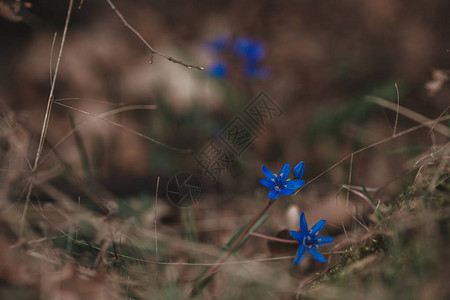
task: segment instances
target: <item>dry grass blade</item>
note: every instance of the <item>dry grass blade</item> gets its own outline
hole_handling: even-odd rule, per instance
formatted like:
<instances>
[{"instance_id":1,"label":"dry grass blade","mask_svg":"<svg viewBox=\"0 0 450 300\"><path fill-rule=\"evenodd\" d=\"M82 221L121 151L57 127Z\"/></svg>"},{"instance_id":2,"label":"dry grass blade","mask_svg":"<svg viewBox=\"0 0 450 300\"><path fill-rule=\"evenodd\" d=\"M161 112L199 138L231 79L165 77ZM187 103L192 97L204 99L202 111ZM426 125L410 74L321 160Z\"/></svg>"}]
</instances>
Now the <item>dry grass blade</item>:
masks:
<instances>
[{"instance_id":1,"label":"dry grass blade","mask_svg":"<svg viewBox=\"0 0 450 300\"><path fill-rule=\"evenodd\" d=\"M427 123L426 126L432 128L434 123L428 124L431 119L424 116L416 112L402 106L398 105L398 106L386 100L380 98L374 97L368 97L369 101L377 104L381 106L392 110L397 111L404 116L419 123ZM447 127L441 124L436 123L434 127L437 132L447 137L450 137L449 131Z\"/></svg>"},{"instance_id":2,"label":"dry grass blade","mask_svg":"<svg viewBox=\"0 0 450 300\"><path fill-rule=\"evenodd\" d=\"M70 0L64 29L61 41L61 44L57 60L53 77L51 81L51 88L48 99L46 112L44 118L43 126L38 146L36 157L34 165L34 170L37 167L42 150L48 127L54 96L54 92L56 80L58 73L60 63L65 42L66 37L69 23L73 5L73 0Z\"/></svg>"},{"instance_id":3,"label":"dry grass blade","mask_svg":"<svg viewBox=\"0 0 450 300\"><path fill-rule=\"evenodd\" d=\"M435 120L430 120L418 125L405 130L393 136L388 137L357 150L346 156L312 179L306 183L292 195L292 197L296 196L299 192L307 186L338 166L348 159L357 154L387 142L404 135L408 134L424 127L429 127L437 121ZM450 116L446 116L439 119L441 121L449 120Z\"/></svg>"},{"instance_id":4,"label":"dry grass blade","mask_svg":"<svg viewBox=\"0 0 450 300\"><path fill-rule=\"evenodd\" d=\"M397 99L397 103L396 116L394 126L393 132L393 136L397 135L396 134L397 127L398 123L399 110L400 106L400 98L399 91L397 83L394 84L396 91Z\"/></svg>"},{"instance_id":5,"label":"dry grass blade","mask_svg":"<svg viewBox=\"0 0 450 300\"><path fill-rule=\"evenodd\" d=\"M450 108L450 106L448 106L440 115L437 119L436 121L430 129L429 134L431 134L432 133L434 128L439 121L447 112Z\"/></svg>"},{"instance_id":6,"label":"dry grass blade","mask_svg":"<svg viewBox=\"0 0 450 300\"><path fill-rule=\"evenodd\" d=\"M158 175L157 181L155 195L155 200L154 221L154 230L155 240L155 244L156 260L159 261L158 247L157 228L157 220L158 214L157 210L158 200L158 194L159 188L160 178Z\"/></svg>"},{"instance_id":7,"label":"dry grass blade","mask_svg":"<svg viewBox=\"0 0 450 300\"><path fill-rule=\"evenodd\" d=\"M56 80L58 73L60 63L65 42L66 37L71 15L74 0L70 0L67 12L67 15L64 28L62 37L58 56L53 77L51 81L51 87L48 99L46 111L44 118L42 129L37 151L35 160L33 168L33 173L38 166L40 156L42 152L50 118L54 96L54 92ZM31 182L26 195L26 200L22 216L20 229L19 231L22 235L24 226L26 213L27 211L33 186Z\"/></svg>"},{"instance_id":8,"label":"dry grass blade","mask_svg":"<svg viewBox=\"0 0 450 300\"><path fill-rule=\"evenodd\" d=\"M136 135L151 141L159 145L171 150L181 153L189 153L192 151L189 149L182 149L165 144L154 139L148 136L136 131L116 122L106 119L108 117L120 113L128 111L137 110L152 110L157 108L156 105L134 105L118 108L98 115L82 110L76 108L59 102L53 102L59 105L76 111L93 117L99 119L126 130ZM86 125L96 120L92 120L82 122L76 126L63 137L53 146L51 151L46 154L41 161L40 164L44 162L49 156L53 152L66 140L77 130Z\"/></svg>"},{"instance_id":9,"label":"dry grass blade","mask_svg":"<svg viewBox=\"0 0 450 300\"><path fill-rule=\"evenodd\" d=\"M56 102L59 105L76 111L93 117L107 122L120 128L127 130L132 133L136 135L151 141L159 145L171 150L182 153L189 153L192 151L189 149L183 149L171 146L161 142L148 136L127 127L119 123L106 119L106 117L123 112L132 110L149 109L156 109L156 105L139 105L129 106L112 110L98 115L76 108L68 105ZM81 126L79 125L69 133L72 134L77 127Z\"/></svg>"},{"instance_id":10,"label":"dry grass blade","mask_svg":"<svg viewBox=\"0 0 450 300\"><path fill-rule=\"evenodd\" d=\"M79 100L92 102L96 102L106 104L112 106L120 106L116 103L113 103L108 101L96 99L80 97L69 97L65 98L62 98L56 99L53 101L54 103L59 102L75 100Z\"/></svg>"},{"instance_id":11,"label":"dry grass blade","mask_svg":"<svg viewBox=\"0 0 450 300\"><path fill-rule=\"evenodd\" d=\"M342 189L346 189L349 192L351 192L356 195L362 198L363 199L375 210L376 208L367 196L363 193L354 189L347 185L342 185L341 187ZM348 198L347 200L347 207L348 205Z\"/></svg>"},{"instance_id":12,"label":"dry grass blade","mask_svg":"<svg viewBox=\"0 0 450 300\"><path fill-rule=\"evenodd\" d=\"M353 160L354 156L355 155L351 154L350 161L349 173L348 182L348 186L352 185L351 184L352 176L353 164ZM347 190L346 201L346 206L348 206L349 200L349 195L350 189Z\"/></svg>"}]
</instances>

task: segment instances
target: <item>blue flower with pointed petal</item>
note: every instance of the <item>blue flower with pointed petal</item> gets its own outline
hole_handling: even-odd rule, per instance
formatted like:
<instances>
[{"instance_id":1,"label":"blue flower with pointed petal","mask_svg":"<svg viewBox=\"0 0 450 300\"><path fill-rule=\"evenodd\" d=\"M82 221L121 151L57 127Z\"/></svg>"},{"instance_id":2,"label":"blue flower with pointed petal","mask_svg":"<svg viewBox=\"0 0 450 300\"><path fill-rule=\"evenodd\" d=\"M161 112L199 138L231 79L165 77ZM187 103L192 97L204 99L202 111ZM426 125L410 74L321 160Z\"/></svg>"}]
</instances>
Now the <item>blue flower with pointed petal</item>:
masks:
<instances>
[{"instance_id":1,"label":"blue flower with pointed petal","mask_svg":"<svg viewBox=\"0 0 450 300\"><path fill-rule=\"evenodd\" d=\"M334 241L334 237L322 237L318 235L324 226L326 222L325 220L321 220L318 222L308 231L308 226L303 212L301 212L300 217L300 232L294 231L290 231L290 234L300 245L298 249L293 263L297 265L303 260L306 254L306 250L318 261L324 263L328 261L323 257L323 255L316 249L320 246L324 246L330 244Z\"/></svg>"},{"instance_id":2,"label":"blue flower with pointed petal","mask_svg":"<svg viewBox=\"0 0 450 300\"><path fill-rule=\"evenodd\" d=\"M304 171L305 165L303 161L302 160L299 164L298 163L294 169L294 174L295 178L301 179L303 175Z\"/></svg>"},{"instance_id":3,"label":"blue flower with pointed petal","mask_svg":"<svg viewBox=\"0 0 450 300\"><path fill-rule=\"evenodd\" d=\"M274 200L278 198L279 194L290 195L294 193L296 189L300 188L306 182L303 180L289 180L288 178L290 170L290 164L285 164L282 169L278 176L272 172L263 165L262 168L263 172L266 177L266 179L259 180L261 184L271 189L268 194L269 198Z\"/></svg>"}]
</instances>

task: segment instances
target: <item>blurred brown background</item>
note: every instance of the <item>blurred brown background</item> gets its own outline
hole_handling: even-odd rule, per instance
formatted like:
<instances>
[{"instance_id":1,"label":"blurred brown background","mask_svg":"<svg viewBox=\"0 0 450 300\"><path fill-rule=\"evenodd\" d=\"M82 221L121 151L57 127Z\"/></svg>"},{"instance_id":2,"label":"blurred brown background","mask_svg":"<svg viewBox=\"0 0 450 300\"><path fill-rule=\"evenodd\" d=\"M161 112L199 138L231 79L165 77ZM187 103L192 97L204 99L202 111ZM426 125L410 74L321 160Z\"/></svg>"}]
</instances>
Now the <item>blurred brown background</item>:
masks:
<instances>
[{"instance_id":1,"label":"blurred brown background","mask_svg":"<svg viewBox=\"0 0 450 300\"><path fill-rule=\"evenodd\" d=\"M128 20L158 51L207 68L216 58L204 44L220 36L247 36L261 40L268 53L262 63L270 70L270 76L262 80L248 78L241 73L239 65L231 64L228 76L221 80L213 79L207 71L190 70L156 56L151 65L149 51L121 22L105 1L84 1L74 10L56 84L55 99L70 98L64 104L92 114L98 114L114 108L138 104L157 104L157 110L124 112L109 118L114 121L171 146L191 150L191 154L183 154L163 147L101 120L94 121L78 131L88 156L88 168L94 179L116 194L137 194L154 191L156 176L161 176L163 184L176 172L196 169L192 157L210 140L261 91L266 91L285 111L283 116L271 123L239 161L233 176L225 173L211 189L227 190L221 197L229 199L258 186L261 164L265 164L275 171L285 162L295 164L301 160L307 161L306 177L310 179L356 149L390 135L395 117L395 112L367 104L363 96L372 95L396 102L395 82L399 87L401 104L431 118L437 117L448 105L449 34L448 13L450 6L449 1L347 1L193 1L116 1L116 6ZM12 119L25 128L30 144L25 152L32 162L43 120L50 84L50 57L54 32L58 32L52 59L54 66L66 13L68 1L1 1L1 66L0 99L7 107ZM384 155L389 151L408 146L426 148L430 141L425 129L372 151L368 150L354 159L353 174L356 183L378 186L395 177L405 161L417 154L417 149L398 154ZM43 165L53 163L61 159L79 173L83 175L82 160L73 135L51 150L72 128L70 116L75 124L95 118L74 109L54 105L47 135L49 156L44 158ZM344 183L348 177L348 162L321 178L327 186ZM399 130L412 126L415 122L400 116ZM55 161L54 151L60 156Z\"/></svg>"},{"instance_id":2,"label":"blurred brown background","mask_svg":"<svg viewBox=\"0 0 450 300\"><path fill-rule=\"evenodd\" d=\"M118 219L129 221L139 213L142 229L151 230L153 225L148 206L131 209L127 205L138 197L147 205L153 202L158 176L160 180L161 209L160 213L161 231L190 240L186 219L197 221L194 241L222 245L263 205L268 191L258 183L262 177L261 164L278 173L284 163L290 163L292 168L300 161L306 162L304 179L309 181L354 151L392 135L396 113L369 102L365 96L374 96L396 103L398 86L400 104L428 118L435 119L449 106L450 34L450 0L425 1L415 0L338 1L310 0L284 1L113 1L127 20L156 50L190 64L204 66L206 71L191 70L158 56L153 57L143 43L127 29L105 1L86 0L75 3L55 87L55 98L44 150L38 170L39 178L31 200L72 202L81 197L81 204L99 206L118 205ZM2 177L1 192L14 202L22 203L35 157L68 5L67 0L25 1L0 0L0 57L1 169L10 172ZM327 231L344 241L341 225L361 229L352 216L368 217L369 206L354 195L350 197L351 206L340 205L346 200L338 188L349 181L350 169L352 185L378 189L377 199L382 202L398 195L415 178L409 172L429 148L449 140L425 127L362 152L325 173L292 198L286 197L274 207L267 230L272 233L297 226L299 210L307 211L309 225L324 217L330 225ZM235 117L241 115L245 106L263 90L283 109L284 113L258 132L258 138L215 183L199 173L193 157ZM267 53L261 64L271 73L264 79L249 78L242 71L242 65L230 52L222 57L229 69L225 79L214 78L207 69L219 58L206 44L221 36L235 37L246 36L261 41ZM189 218L166 201L165 187L169 179L178 172L196 172L205 190ZM419 124L410 116L399 115L397 133ZM260 241L243 249L243 256L265 250L265 242ZM107 121L94 117L115 109L126 109L106 117ZM157 105L156 109L127 109L134 105ZM306 274L316 267L308 265L298 273ZM155 139L159 144L143 138L140 134ZM52 42L56 31L57 35L52 51ZM79 124L74 134L67 135Z\"/></svg>"}]
</instances>

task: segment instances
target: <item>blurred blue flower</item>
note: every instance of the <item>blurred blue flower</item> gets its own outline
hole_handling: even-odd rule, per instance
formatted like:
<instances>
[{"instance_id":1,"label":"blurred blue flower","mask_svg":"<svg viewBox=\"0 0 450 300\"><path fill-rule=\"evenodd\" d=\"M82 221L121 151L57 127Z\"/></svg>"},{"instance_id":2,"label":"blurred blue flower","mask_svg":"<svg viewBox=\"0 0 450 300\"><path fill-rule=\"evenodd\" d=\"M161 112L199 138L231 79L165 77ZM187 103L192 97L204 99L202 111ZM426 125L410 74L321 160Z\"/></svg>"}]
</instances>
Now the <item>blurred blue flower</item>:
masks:
<instances>
[{"instance_id":1,"label":"blurred blue flower","mask_svg":"<svg viewBox=\"0 0 450 300\"><path fill-rule=\"evenodd\" d=\"M225 64L221 61L217 61L209 68L209 72L211 75L212 76L216 78L222 78L226 75L227 71L227 68Z\"/></svg>"},{"instance_id":2,"label":"blurred blue flower","mask_svg":"<svg viewBox=\"0 0 450 300\"><path fill-rule=\"evenodd\" d=\"M290 234L300 245L298 249L293 263L297 265L303 260L306 254L306 248L312 256L318 261L324 263L328 261L323 257L323 255L316 249L320 246L324 246L330 244L334 241L334 237L322 237L318 235L324 226L326 222L325 220L321 220L318 222L308 231L308 226L303 212L301 212L300 217L300 232L294 231L290 231Z\"/></svg>"},{"instance_id":3,"label":"blurred blue flower","mask_svg":"<svg viewBox=\"0 0 450 300\"><path fill-rule=\"evenodd\" d=\"M219 52L226 50L230 43L228 38L224 36L220 36L220 37L206 43L208 47L214 51Z\"/></svg>"},{"instance_id":4,"label":"blurred blue flower","mask_svg":"<svg viewBox=\"0 0 450 300\"><path fill-rule=\"evenodd\" d=\"M303 161L302 160L299 164L298 163L294 169L294 174L295 178L300 179L302 178L304 171L305 165Z\"/></svg>"},{"instance_id":5,"label":"blurred blue flower","mask_svg":"<svg viewBox=\"0 0 450 300\"><path fill-rule=\"evenodd\" d=\"M306 182L303 180L292 180L288 179L289 174L290 170L290 164L285 164L282 169L278 176L272 172L263 165L262 168L263 172L267 179L261 179L260 182L261 184L270 189L268 196L271 199L277 199L280 194L286 195L290 195L294 193L296 189L300 188Z\"/></svg>"},{"instance_id":6,"label":"blurred blue flower","mask_svg":"<svg viewBox=\"0 0 450 300\"><path fill-rule=\"evenodd\" d=\"M267 68L259 66L258 64L254 63L248 63L248 61L245 65L245 69L244 70L246 75L252 78L261 79L265 79L269 77L269 71Z\"/></svg>"},{"instance_id":7,"label":"blurred blue flower","mask_svg":"<svg viewBox=\"0 0 450 300\"><path fill-rule=\"evenodd\" d=\"M264 58L266 53L264 45L260 42L254 39L243 36L237 38L235 45L235 49L238 54L246 60L246 62L260 62Z\"/></svg>"},{"instance_id":8,"label":"blurred blue flower","mask_svg":"<svg viewBox=\"0 0 450 300\"><path fill-rule=\"evenodd\" d=\"M226 55L229 51L241 58L244 67L243 71L246 76L250 78L261 79L265 79L269 77L269 71L267 68L260 66L261 61L263 60L266 54L266 51L263 43L255 39L244 36L237 37L234 42L229 38L224 36L220 36L206 43L206 45L218 56ZM213 77L222 78L226 76L226 64L223 62L215 62L210 68L210 73Z\"/></svg>"}]
</instances>

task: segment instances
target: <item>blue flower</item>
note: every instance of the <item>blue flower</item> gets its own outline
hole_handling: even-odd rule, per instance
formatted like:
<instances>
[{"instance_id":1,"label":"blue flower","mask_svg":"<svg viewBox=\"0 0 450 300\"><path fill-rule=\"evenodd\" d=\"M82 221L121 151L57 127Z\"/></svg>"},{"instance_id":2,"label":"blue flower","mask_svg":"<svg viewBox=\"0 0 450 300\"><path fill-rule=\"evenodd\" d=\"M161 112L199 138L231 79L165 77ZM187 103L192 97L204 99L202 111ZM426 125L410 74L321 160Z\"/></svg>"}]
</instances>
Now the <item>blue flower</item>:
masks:
<instances>
[{"instance_id":1,"label":"blue flower","mask_svg":"<svg viewBox=\"0 0 450 300\"><path fill-rule=\"evenodd\" d=\"M211 75L212 76L216 78L222 78L226 75L227 71L227 69L226 64L221 61L217 61L209 68L209 72Z\"/></svg>"},{"instance_id":2,"label":"blue flower","mask_svg":"<svg viewBox=\"0 0 450 300\"><path fill-rule=\"evenodd\" d=\"M302 178L304 171L305 165L303 161L296 165L296 167L294 169L294 174L295 178L300 179Z\"/></svg>"},{"instance_id":3,"label":"blue flower","mask_svg":"<svg viewBox=\"0 0 450 300\"><path fill-rule=\"evenodd\" d=\"M205 44L212 50L216 52L221 52L225 50L229 45L229 40L227 37L221 36Z\"/></svg>"},{"instance_id":4,"label":"blue flower","mask_svg":"<svg viewBox=\"0 0 450 300\"><path fill-rule=\"evenodd\" d=\"M254 39L246 37L238 37L236 41L235 48L236 52L248 62L255 63L260 62L264 58L266 53L264 45L260 42Z\"/></svg>"},{"instance_id":5,"label":"blue flower","mask_svg":"<svg viewBox=\"0 0 450 300\"><path fill-rule=\"evenodd\" d=\"M259 66L257 63L251 62L246 62L245 64L245 68L244 70L246 75L252 78L261 79L265 79L269 77L269 71L267 68Z\"/></svg>"},{"instance_id":6,"label":"blue flower","mask_svg":"<svg viewBox=\"0 0 450 300\"><path fill-rule=\"evenodd\" d=\"M270 74L268 69L260 65L266 54L266 50L263 43L255 39L244 36L240 36L235 39L230 38L224 35L223 35L207 42L206 41L206 46L213 52L216 57L229 57L238 56L242 62L243 68L243 72L248 78L263 79L268 78ZM210 67L210 73L213 77L222 78L227 75L227 66L223 61L217 62Z\"/></svg>"},{"instance_id":7,"label":"blue flower","mask_svg":"<svg viewBox=\"0 0 450 300\"><path fill-rule=\"evenodd\" d=\"M294 231L290 231L290 234L300 245L298 249L293 263L297 265L303 260L306 254L306 248L312 256L318 261L324 263L328 261L323 257L323 255L318 251L318 247L330 244L334 241L334 237L322 237L318 235L324 226L326 222L325 220L321 220L318 222L308 231L308 226L303 212L301 212L300 217L300 232Z\"/></svg>"},{"instance_id":8,"label":"blue flower","mask_svg":"<svg viewBox=\"0 0 450 300\"><path fill-rule=\"evenodd\" d=\"M282 169L278 176L272 172L263 165L262 168L263 172L267 179L261 179L260 182L263 185L271 189L268 194L269 198L274 200L278 198L279 194L290 195L294 193L296 189L300 188L301 186L305 184L305 180L292 180L288 179L289 174L290 170L290 164L285 164Z\"/></svg>"}]
</instances>

